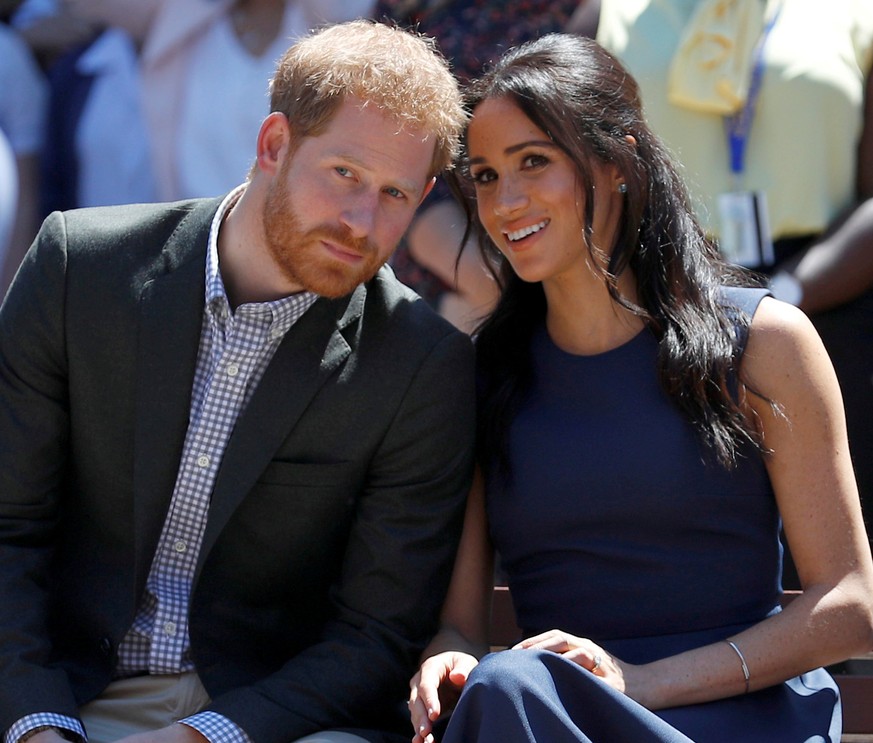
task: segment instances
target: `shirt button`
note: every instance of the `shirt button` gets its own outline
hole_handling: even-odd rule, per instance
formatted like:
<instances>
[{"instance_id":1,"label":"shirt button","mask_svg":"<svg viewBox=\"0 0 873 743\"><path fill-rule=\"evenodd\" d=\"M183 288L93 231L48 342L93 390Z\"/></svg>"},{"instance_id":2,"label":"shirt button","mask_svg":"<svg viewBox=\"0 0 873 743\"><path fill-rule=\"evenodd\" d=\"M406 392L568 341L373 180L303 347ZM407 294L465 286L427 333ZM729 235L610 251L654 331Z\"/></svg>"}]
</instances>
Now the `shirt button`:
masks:
<instances>
[{"instance_id":1,"label":"shirt button","mask_svg":"<svg viewBox=\"0 0 873 743\"><path fill-rule=\"evenodd\" d=\"M208 467L210 463L210 460L208 456L202 453L196 460L199 467L204 468Z\"/></svg>"},{"instance_id":2,"label":"shirt button","mask_svg":"<svg viewBox=\"0 0 873 743\"><path fill-rule=\"evenodd\" d=\"M181 540L177 540L174 544L174 548L177 553L184 553L187 549L187 545L185 541Z\"/></svg>"},{"instance_id":3,"label":"shirt button","mask_svg":"<svg viewBox=\"0 0 873 743\"><path fill-rule=\"evenodd\" d=\"M164 631L167 636L175 636L177 629L176 623L172 622L166 622L163 627Z\"/></svg>"},{"instance_id":4,"label":"shirt button","mask_svg":"<svg viewBox=\"0 0 873 743\"><path fill-rule=\"evenodd\" d=\"M231 362L226 368L226 372L229 377L235 377L239 372L239 368L238 364Z\"/></svg>"}]
</instances>

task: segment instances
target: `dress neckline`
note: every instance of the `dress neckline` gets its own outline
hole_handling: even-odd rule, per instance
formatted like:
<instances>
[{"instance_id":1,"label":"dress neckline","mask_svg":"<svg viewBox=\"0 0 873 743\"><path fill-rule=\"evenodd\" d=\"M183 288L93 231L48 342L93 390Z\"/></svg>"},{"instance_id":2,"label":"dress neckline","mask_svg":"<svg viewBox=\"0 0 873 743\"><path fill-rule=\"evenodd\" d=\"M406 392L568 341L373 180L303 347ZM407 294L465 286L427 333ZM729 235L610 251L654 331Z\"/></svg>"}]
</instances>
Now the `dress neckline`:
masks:
<instances>
[{"instance_id":1,"label":"dress neckline","mask_svg":"<svg viewBox=\"0 0 873 743\"><path fill-rule=\"evenodd\" d=\"M569 359L587 360L604 359L609 357L631 349L640 344L643 338L652 338L645 325L636 333L628 339L615 347L600 352L588 354L580 353L574 353L561 348L552 338L544 322L537 331L542 343L543 341L558 356Z\"/></svg>"}]
</instances>

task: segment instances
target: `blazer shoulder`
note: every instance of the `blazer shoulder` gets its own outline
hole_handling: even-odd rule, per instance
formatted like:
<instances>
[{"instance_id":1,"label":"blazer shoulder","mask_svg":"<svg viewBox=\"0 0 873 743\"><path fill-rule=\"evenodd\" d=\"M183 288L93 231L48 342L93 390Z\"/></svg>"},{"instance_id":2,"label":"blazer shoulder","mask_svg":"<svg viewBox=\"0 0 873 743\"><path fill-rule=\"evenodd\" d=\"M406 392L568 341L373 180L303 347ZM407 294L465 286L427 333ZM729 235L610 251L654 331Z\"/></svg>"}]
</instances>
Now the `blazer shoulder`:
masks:
<instances>
[{"instance_id":1,"label":"blazer shoulder","mask_svg":"<svg viewBox=\"0 0 873 743\"><path fill-rule=\"evenodd\" d=\"M136 300L147 282L188 265L192 276L204 275L205 258L211 222L221 200L198 200L171 204L146 204L88 208L52 213L46 218L13 283L16 294L35 294L55 298L51 301L68 303L79 300L95 305L94 297L101 297L100 304L107 308L115 299Z\"/></svg>"},{"instance_id":2,"label":"blazer shoulder","mask_svg":"<svg viewBox=\"0 0 873 743\"><path fill-rule=\"evenodd\" d=\"M362 328L365 334L380 338L382 347L402 348L405 357L426 357L438 346L445 343L451 348L465 356L472 353L472 342L469 336L440 315L422 298L410 288L397 279L390 267L384 266L366 286L366 299L363 307Z\"/></svg>"},{"instance_id":3,"label":"blazer shoulder","mask_svg":"<svg viewBox=\"0 0 873 743\"><path fill-rule=\"evenodd\" d=\"M46 222L55 219L62 221L68 251L81 251L134 249L138 247L162 247L180 227L185 226L197 230L208 229L220 203L221 199L197 199L170 203L130 204L113 206L81 208L50 215Z\"/></svg>"},{"instance_id":4,"label":"blazer shoulder","mask_svg":"<svg viewBox=\"0 0 873 743\"><path fill-rule=\"evenodd\" d=\"M86 208L54 213L47 218L33 248L33 259L39 263L55 255L65 266L66 283L71 291L77 287L102 289L112 294L123 284L135 289L151 279L170 273L192 262L204 265L210 226L222 199L208 199L166 203L141 204Z\"/></svg>"},{"instance_id":5,"label":"blazer shoulder","mask_svg":"<svg viewBox=\"0 0 873 743\"><path fill-rule=\"evenodd\" d=\"M397 279L392 269L387 265L382 267L375 277L369 283L367 289L367 301L368 309L378 308L400 328L413 329L427 338L441 338L448 335L468 336L439 314L421 297L412 289Z\"/></svg>"}]
</instances>

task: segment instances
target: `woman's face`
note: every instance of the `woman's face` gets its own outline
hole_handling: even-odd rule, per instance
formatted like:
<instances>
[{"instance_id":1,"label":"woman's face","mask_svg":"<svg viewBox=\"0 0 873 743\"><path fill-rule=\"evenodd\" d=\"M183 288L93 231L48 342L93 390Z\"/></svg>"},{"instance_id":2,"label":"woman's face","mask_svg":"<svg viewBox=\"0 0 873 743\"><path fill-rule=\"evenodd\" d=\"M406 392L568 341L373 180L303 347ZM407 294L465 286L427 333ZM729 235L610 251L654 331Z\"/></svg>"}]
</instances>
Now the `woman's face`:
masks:
<instances>
[{"instance_id":1,"label":"woman's face","mask_svg":"<svg viewBox=\"0 0 873 743\"><path fill-rule=\"evenodd\" d=\"M507 259L518 276L528 282L545 282L578 272L590 273L589 254L583 238L584 193L580 185L576 167L569 157L508 98L485 99L475 108L468 132L469 166L475 189L479 219L494 243ZM617 189L622 179L615 166L593 163L595 201L592 238L595 246L609 254L621 211L622 199Z\"/></svg>"}]
</instances>

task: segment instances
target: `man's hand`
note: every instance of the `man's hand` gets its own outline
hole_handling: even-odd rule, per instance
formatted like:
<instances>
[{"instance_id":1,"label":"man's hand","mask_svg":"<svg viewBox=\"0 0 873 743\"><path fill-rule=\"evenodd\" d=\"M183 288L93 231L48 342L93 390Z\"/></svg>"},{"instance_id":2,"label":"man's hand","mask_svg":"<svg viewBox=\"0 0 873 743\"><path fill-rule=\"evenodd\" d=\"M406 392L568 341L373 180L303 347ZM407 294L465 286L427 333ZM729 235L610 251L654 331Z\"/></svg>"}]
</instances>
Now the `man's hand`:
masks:
<instances>
[{"instance_id":1,"label":"man's hand","mask_svg":"<svg viewBox=\"0 0 873 743\"><path fill-rule=\"evenodd\" d=\"M208 743L208 739L195 729L185 724L176 723L169 726L153 731L131 735L122 739L117 743ZM45 743L58 743L55 741Z\"/></svg>"}]
</instances>

